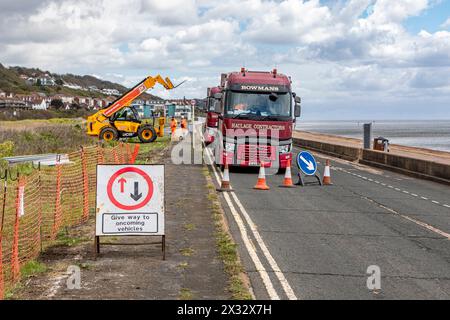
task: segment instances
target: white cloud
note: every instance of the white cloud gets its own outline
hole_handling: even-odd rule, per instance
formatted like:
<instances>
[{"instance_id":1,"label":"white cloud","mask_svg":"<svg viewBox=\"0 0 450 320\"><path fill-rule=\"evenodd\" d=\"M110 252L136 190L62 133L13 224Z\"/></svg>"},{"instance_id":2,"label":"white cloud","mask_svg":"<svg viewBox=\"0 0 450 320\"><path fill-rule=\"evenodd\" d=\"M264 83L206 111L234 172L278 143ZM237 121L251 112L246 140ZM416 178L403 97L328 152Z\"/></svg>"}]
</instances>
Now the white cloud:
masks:
<instances>
[{"instance_id":1,"label":"white cloud","mask_svg":"<svg viewBox=\"0 0 450 320\"><path fill-rule=\"evenodd\" d=\"M443 23L442 23L441 27L444 28L449 28L450 26L450 17Z\"/></svg>"},{"instance_id":2,"label":"white cloud","mask_svg":"<svg viewBox=\"0 0 450 320\"><path fill-rule=\"evenodd\" d=\"M0 2L0 61L9 65L23 65L37 67L57 72L92 74L130 86L149 74L159 73L179 79L187 77L192 79L176 91L170 93L156 87L153 93L168 96L204 96L207 87L218 83L220 73L238 69L242 65L255 69L270 69L275 66L281 71L292 76L295 89L306 101L325 106L338 101L351 104L358 96L395 101L401 97L408 104L408 97L415 96L419 88L431 99L450 99L446 72L450 66L450 31L444 29L450 27L450 19L441 25L442 30L435 32L424 30L417 34L409 34L403 25L406 19L423 14L434 2L423 0L359 0L337 1L327 6L320 1L284 0L107 0L91 1L85 0L41 1L28 0L19 2Z\"/></svg>"}]
</instances>

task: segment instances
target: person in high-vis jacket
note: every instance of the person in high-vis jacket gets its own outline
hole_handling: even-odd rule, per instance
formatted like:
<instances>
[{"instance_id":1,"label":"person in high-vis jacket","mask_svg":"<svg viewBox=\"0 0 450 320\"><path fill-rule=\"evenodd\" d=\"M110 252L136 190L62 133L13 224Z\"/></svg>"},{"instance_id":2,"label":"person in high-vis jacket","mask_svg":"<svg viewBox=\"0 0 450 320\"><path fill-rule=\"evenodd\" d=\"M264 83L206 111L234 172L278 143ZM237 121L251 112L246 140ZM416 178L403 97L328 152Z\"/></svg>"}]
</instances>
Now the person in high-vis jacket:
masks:
<instances>
[{"instance_id":1,"label":"person in high-vis jacket","mask_svg":"<svg viewBox=\"0 0 450 320\"><path fill-rule=\"evenodd\" d=\"M172 134L174 134L177 128L177 120L173 117L172 117L170 126Z\"/></svg>"},{"instance_id":2,"label":"person in high-vis jacket","mask_svg":"<svg viewBox=\"0 0 450 320\"><path fill-rule=\"evenodd\" d=\"M187 130L188 127L187 122L187 121L184 117L183 115L181 122L181 127L183 130Z\"/></svg>"}]
</instances>

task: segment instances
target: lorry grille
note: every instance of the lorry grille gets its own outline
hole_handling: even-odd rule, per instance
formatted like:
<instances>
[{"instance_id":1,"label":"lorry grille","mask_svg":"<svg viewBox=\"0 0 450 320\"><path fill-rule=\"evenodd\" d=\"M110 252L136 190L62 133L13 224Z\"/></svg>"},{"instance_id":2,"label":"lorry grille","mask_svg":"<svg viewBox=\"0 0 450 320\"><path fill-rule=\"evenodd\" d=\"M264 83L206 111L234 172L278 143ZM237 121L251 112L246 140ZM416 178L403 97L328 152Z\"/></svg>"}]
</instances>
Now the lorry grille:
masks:
<instances>
[{"instance_id":1,"label":"lorry grille","mask_svg":"<svg viewBox=\"0 0 450 320\"><path fill-rule=\"evenodd\" d=\"M256 145L246 144L244 145L238 145L237 159L243 161L255 162L259 165L260 161L266 162L275 161L275 147L268 145Z\"/></svg>"}]
</instances>

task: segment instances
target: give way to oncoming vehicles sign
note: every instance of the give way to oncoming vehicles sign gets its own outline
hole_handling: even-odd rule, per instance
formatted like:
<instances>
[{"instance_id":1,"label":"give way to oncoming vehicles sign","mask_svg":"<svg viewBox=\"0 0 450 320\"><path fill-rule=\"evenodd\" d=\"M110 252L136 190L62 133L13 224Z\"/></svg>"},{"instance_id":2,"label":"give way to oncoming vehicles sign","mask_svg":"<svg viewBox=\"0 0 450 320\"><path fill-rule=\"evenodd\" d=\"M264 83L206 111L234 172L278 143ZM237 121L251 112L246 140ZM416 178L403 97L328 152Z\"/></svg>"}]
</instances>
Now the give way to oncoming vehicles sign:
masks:
<instances>
[{"instance_id":1,"label":"give way to oncoming vehicles sign","mask_svg":"<svg viewBox=\"0 0 450 320\"><path fill-rule=\"evenodd\" d=\"M165 236L164 211L164 165L97 165L97 191L96 214L96 236L133 236L146 235Z\"/></svg>"}]
</instances>

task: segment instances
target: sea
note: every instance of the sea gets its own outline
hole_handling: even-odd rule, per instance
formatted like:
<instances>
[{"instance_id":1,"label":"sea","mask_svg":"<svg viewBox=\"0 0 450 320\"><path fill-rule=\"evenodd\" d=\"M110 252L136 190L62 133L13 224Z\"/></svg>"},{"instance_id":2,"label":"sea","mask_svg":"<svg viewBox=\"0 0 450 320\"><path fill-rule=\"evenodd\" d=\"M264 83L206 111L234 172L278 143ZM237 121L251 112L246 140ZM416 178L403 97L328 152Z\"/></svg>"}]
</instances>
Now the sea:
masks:
<instances>
[{"instance_id":1,"label":"sea","mask_svg":"<svg viewBox=\"0 0 450 320\"><path fill-rule=\"evenodd\" d=\"M303 121L298 119L296 125L296 130L306 131L356 138L363 139L363 124L372 122L373 138L378 137L383 137L389 139L390 144L396 144L408 146L425 148L450 152L450 120L385 120L373 121L351 120L315 121Z\"/></svg>"}]
</instances>

